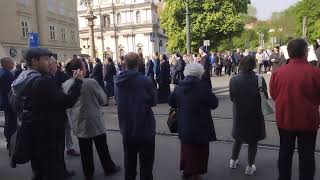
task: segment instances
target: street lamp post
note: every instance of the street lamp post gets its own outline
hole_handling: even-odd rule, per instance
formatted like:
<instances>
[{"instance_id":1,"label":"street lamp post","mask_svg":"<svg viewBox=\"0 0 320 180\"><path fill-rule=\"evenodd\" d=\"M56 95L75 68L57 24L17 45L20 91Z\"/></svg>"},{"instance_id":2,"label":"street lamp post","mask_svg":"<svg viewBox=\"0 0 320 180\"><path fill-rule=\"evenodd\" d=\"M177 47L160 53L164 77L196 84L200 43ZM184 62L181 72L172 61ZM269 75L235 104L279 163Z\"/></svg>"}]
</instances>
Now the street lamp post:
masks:
<instances>
[{"instance_id":1,"label":"street lamp post","mask_svg":"<svg viewBox=\"0 0 320 180\"><path fill-rule=\"evenodd\" d=\"M189 4L189 0L186 0L186 42L187 54L190 55L191 53L191 40L190 25L190 15Z\"/></svg>"}]
</instances>

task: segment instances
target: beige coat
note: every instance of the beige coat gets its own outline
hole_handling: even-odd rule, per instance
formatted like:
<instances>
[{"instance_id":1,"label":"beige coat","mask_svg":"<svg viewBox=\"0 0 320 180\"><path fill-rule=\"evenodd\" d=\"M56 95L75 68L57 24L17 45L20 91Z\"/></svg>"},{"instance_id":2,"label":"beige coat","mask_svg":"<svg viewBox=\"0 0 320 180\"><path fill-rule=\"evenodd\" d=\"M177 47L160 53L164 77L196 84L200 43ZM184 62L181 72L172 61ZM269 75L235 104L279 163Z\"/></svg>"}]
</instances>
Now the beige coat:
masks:
<instances>
[{"instance_id":1,"label":"beige coat","mask_svg":"<svg viewBox=\"0 0 320 180\"><path fill-rule=\"evenodd\" d=\"M81 89L81 94L78 100L74 106L70 109L69 109L74 135L81 138L88 138L97 136L102 134L106 132L105 123L103 119L103 114L100 106L107 104L107 97L103 90L99 85L96 80L92 79L84 79ZM69 90L73 83L74 79L68 79L62 86L65 93Z\"/></svg>"}]
</instances>

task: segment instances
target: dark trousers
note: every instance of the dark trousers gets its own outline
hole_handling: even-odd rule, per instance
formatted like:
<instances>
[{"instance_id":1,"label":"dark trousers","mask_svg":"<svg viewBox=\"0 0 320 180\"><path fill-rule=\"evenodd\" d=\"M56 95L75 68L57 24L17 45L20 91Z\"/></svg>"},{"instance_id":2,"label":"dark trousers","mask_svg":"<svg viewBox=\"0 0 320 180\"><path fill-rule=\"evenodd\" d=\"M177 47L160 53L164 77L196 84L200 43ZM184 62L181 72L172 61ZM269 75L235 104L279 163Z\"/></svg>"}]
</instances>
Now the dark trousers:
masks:
<instances>
[{"instance_id":1,"label":"dark trousers","mask_svg":"<svg viewBox=\"0 0 320 180\"><path fill-rule=\"evenodd\" d=\"M292 163L292 159L295 148L296 139L298 139L299 165L299 180L313 180L315 175L315 159L314 155L317 132L301 132L287 131L279 128L280 140L280 147L278 163L279 175L279 180L291 180Z\"/></svg>"},{"instance_id":2,"label":"dark trousers","mask_svg":"<svg viewBox=\"0 0 320 180\"><path fill-rule=\"evenodd\" d=\"M262 72L263 63L258 63L258 73L261 74Z\"/></svg>"},{"instance_id":3,"label":"dark trousers","mask_svg":"<svg viewBox=\"0 0 320 180\"><path fill-rule=\"evenodd\" d=\"M248 163L250 166L254 164L256 156L257 150L257 143L250 143L252 144L247 144L249 145L248 148ZM243 142L238 140L236 140L233 146L232 157L233 160L238 160L241 149Z\"/></svg>"},{"instance_id":4,"label":"dark trousers","mask_svg":"<svg viewBox=\"0 0 320 180\"><path fill-rule=\"evenodd\" d=\"M32 143L32 152L31 165L33 172L34 180L63 180L65 171L64 152L64 136L59 134L59 137L49 138L45 138L40 134L37 135L33 136Z\"/></svg>"},{"instance_id":5,"label":"dark trousers","mask_svg":"<svg viewBox=\"0 0 320 180\"><path fill-rule=\"evenodd\" d=\"M113 80L110 80L106 81L106 90L108 98L115 96L114 95L114 84Z\"/></svg>"},{"instance_id":6,"label":"dark trousers","mask_svg":"<svg viewBox=\"0 0 320 180\"><path fill-rule=\"evenodd\" d=\"M94 174L94 170L93 149L93 141L94 143L96 148L100 159L100 161L105 172L107 173L111 171L115 168L115 165L111 158L108 147L107 143L106 134L101 134L103 135L99 135L92 138L78 138L79 142L81 157L83 172L85 177L92 177Z\"/></svg>"},{"instance_id":7,"label":"dark trousers","mask_svg":"<svg viewBox=\"0 0 320 180\"><path fill-rule=\"evenodd\" d=\"M222 66L218 65L217 64L216 70L217 71L215 71L217 76L222 76Z\"/></svg>"},{"instance_id":8,"label":"dark trousers","mask_svg":"<svg viewBox=\"0 0 320 180\"><path fill-rule=\"evenodd\" d=\"M7 107L9 108L5 111L4 110L5 118L4 135L8 144L10 143L11 137L16 131L17 129L17 117L15 113L15 111L14 113L11 107Z\"/></svg>"},{"instance_id":9,"label":"dark trousers","mask_svg":"<svg viewBox=\"0 0 320 180\"><path fill-rule=\"evenodd\" d=\"M134 180L136 179L137 171L136 173L137 165L137 158L139 155L140 175L140 180L153 180L153 169L155 150L155 143L154 139L150 142L142 142L129 140L124 137L123 140L124 155L125 173L125 180Z\"/></svg>"}]
</instances>

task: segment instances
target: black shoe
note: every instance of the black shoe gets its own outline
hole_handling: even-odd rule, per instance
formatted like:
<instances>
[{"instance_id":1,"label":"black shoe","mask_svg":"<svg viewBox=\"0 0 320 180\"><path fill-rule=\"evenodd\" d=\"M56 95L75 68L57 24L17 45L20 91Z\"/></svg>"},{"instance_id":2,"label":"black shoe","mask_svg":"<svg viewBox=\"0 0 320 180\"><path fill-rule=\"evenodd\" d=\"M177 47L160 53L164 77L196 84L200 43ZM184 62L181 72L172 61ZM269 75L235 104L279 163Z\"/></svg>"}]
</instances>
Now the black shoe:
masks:
<instances>
[{"instance_id":1,"label":"black shoe","mask_svg":"<svg viewBox=\"0 0 320 180\"><path fill-rule=\"evenodd\" d=\"M71 149L67 151L67 155L71 156L75 156L76 157L80 156L80 153L77 152L73 149Z\"/></svg>"},{"instance_id":2,"label":"black shoe","mask_svg":"<svg viewBox=\"0 0 320 180\"><path fill-rule=\"evenodd\" d=\"M110 176L115 174L119 172L121 169L121 167L119 166L115 166L111 171L105 172L106 177L107 176Z\"/></svg>"},{"instance_id":3,"label":"black shoe","mask_svg":"<svg viewBox=\"0 0 320 180\"><path fill-rule=\"evenodd\" d=\"M90 177L85 177L85 180L93 180L94 179L93 176L88 176Z\"/></svg>"},{"instance_id":4,"label":"black shoe","mask_svg":"<svg viewBox=\"0 0 320 180\"><path fill-rule=\"evenodd\" d=\"M193 176L189 175L188 175L183 172L181 176L182 178L182 180L188 180Z\"/></svg>"},{"instance_id":5,"label":"black shoe","mask_svg":"<svg viewBox=\"0 0 320 180\"><path fill-rule=\"evenodd\" d=\"M70 170L72 171L66 170L64 175L64 179L67 179L72 177L75 176L76 172L75 174L75 171Z\"/></svg>"}]
</instances>

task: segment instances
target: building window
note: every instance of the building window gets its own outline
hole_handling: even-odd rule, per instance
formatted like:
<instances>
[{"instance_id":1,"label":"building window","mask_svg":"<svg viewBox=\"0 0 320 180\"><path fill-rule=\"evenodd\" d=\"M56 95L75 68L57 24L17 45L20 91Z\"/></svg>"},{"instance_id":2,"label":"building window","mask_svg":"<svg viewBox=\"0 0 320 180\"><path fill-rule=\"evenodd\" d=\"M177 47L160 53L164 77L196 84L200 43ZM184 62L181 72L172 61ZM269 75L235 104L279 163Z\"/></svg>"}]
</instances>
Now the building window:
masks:
<instances>
[{"instance_id":1,"label":"building window","mask_svg":"<svg viewBox=\"0 0 320 180\"><path fill-rule=\"evenodd\" d=\"M101 22L102 26L102 27L109 28L110 26L110 16L109 15L106 15L102 16L102 24Z\"/></svg>"},{"instance_id":2,"label":"building window","mask_svg":"<svg viewBox=\"0 0 320 180\"><path fill-rule=\"evenodd\" d=\"M27 38L28 36L29 31L28 26L28 22L26 20L22 20L21 23L22 32L22 36L23 38Z\"/></svg>"},{"instance_id":3,"label":"building window","mask_svg":"<svg viewBox=\"0 0 320 180\"><path fill-rule=\"evenodd\" d=\"M119 12L117 15L117 24L121 24L122 23L121 14Z\"/></svg>"},{"instance_id":4,"label":"building window","mask_svg":"<svg viewBox=\"0 0 320 180\"><path fill-rule=\"evenodd\" d=\"M59 14L63 16L65 15L65 6L64 2L60 2L59 9Z\"/></svg>"},{"instance_id":5,"label":"building window","mask_svg":"<svg viewBox=\"0 0 320 180\"><path fill-rule=\"evenodd\" d=\"M75 41L75 31L73 30L71 30L71 40L74 41Z\"/></svg>"},{"instance_id":6,"label":"building window","mask_svg":"<svg viewBox=\"0 0 320 180\"><path fill-rule=\"evenodd\" d=\"M66 41L66 32L65 28L61 28L61 37L62 41Z\"/></svg>"},{"instance_id":7,"label":"building window","mask_svg":"<svg viewBox=\"0 0 320 180\"><path fill-rule=\"evenodd\" d=\"M26 6L28 5L29 1L30 0L19 0L18 2L23 5Z\"/></svg>"},{"instance_id":8,"label":"building window","mask_svg":"<svg viewBox=\"0 0 320 180\"><path fill-rule=\"evenodd\" d=\"M55 12L55 6L56 0L48 0L48 10L52 12Z\"/></svg>"},{"instance_id":9,"label":"building window","mask_svg":"<svg viewBox=\"0 0 320 180\"><path fill-rule=\"evenodd\" d=\"M141 15L140 11L137 11L136 14L136 23L139 24L141 23Z\"/></svg>"},{"instance_id":10,"label":"building window","mask_svg":"<svg viewBox=\"0 0 320 180\"><path fill-rule=\"evenodd\" d=\"M50 32L50 38L51 40L55 40L55 26L52 25L51 24L49 28Z\"/></svg>"},{"instance_id":11,"label":"building window","mask_svg":"<svg viewBox=\"0 0 320 180\"><path fill-rule=\"evenodd\" d=\"M70 18L74 19L75 18L75 14L74 11L70 10L69 15Z\"/></svg>"}]
</instances>

